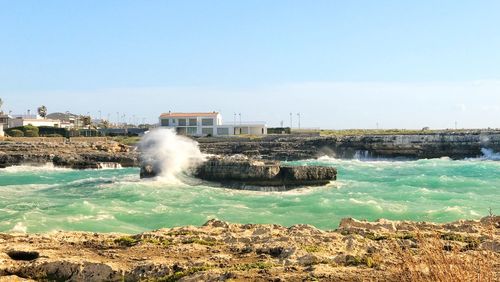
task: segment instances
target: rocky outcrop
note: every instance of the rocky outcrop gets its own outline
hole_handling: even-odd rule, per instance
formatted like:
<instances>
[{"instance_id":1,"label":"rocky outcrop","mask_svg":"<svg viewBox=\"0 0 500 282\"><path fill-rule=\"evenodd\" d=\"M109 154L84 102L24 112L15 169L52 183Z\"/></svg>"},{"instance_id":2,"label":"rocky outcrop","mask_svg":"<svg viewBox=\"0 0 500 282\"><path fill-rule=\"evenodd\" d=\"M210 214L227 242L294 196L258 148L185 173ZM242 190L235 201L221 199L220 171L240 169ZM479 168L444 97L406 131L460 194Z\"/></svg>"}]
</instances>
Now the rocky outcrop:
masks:
<instances>
[{"instance_id":1,"label":"rocky outcrop","mask_svg":"<svg viewBox=\"0 0 500 282\"><path fill-rule=\"evenodd\" d=\"M318 186L325 185L336 179L337 172L335 168L331 167L311 166L292 166L282 165L279 161L261 160L249 158L239 155L226 157L214 156L192 169L192 174L197 178L208 181L220 183L224 186L234 188L248 188L253 186L278 187L286 189L303 186ZM146 178L153 177L162 172L156 171L154 166L147 163L143 163L140 172L141 178Z\"/></svg>"},{"instance_id":2,"label":"rocky outcrop","mask_svg":"<svg viewBox=\"0 0 500 282\"><path fill-rule=\"evenodd\" d=\"M277 161L267 161L251 159L239 156L233 156L231 157L213 157L198 167L194 172L194 176L204 180L217 182L230 187L265 186L276 186L286 188L291 188L301 186L318 186L325 185L336 179L337 170L332 167L310 166L286 166Z\"/></svg>"},{"instance_id":3,"label":"rocky outcrop","mask_svg":"<svg viewBox=\"0 0 500 282\"><path fill-rule=\"evenodd\" d=\"M351 219L342 221L340 228L335 231L324 231L308 225L296 225L289 227L271 224L233 224L217 220L211 220L199 227L190 226L162 229L134 235L75 232L57 232L45 234L0 234L0 280L21 278L42 281L221 281L229 280L242 281L412 281L406 275L411 272L412 260L426 273L450 269L443 281L476 281L478 276L484 281L496 281L500 274L500 250L491 248L500 244L499 217L487 217L480 221L460 221L444 224L403 222L383 220L373 223ZM417 281L435 281L434 275Z\"/></svg>"},{"instance_id":4,"label":"rocky outcrop","mask_svg":"<svg viewBox=\"0 0 500 282\"><path fill-rule=\"evenodd\" d=\"M112 141L84 142L61 143L37 141L26 142L0 141L0 168L16 165L37 165L51 163L59 167L64 167L78 169L95 169L99 168L119 165L125 167L138 166L138 158L136 152L128 146Z\"/></svg>"},{"instance_id":5,"label":"rocky outcrop","mask_svg":"<svg viewBox=\"0 0 500 282\"><path fill-rule=\"evenodd\" d=\"M397 158L414 159L447 157L458 159L482 156L481 148L489 148L500 153L500 131L477 131L465 132L449 132L426 134L400 135L364 135L342 136L267 136L260 138L199 138L200 148L204 153L223 155L243 154L252 157L258 156L264 159L279 160L292 160L311 159L326 155L338 158Z\"/></svg>"}]
</instances>

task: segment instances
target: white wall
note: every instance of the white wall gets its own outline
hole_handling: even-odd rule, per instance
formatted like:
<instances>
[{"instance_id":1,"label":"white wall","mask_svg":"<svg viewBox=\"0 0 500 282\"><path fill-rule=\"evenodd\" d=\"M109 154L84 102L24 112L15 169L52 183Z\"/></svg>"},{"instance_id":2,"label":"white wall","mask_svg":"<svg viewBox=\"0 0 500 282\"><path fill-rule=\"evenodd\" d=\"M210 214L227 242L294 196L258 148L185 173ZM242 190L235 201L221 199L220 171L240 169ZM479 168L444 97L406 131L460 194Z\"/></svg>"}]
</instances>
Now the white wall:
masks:
<instances>
[{"instance_id":1,"label":"white wall","mask_svg":"<svg viewBox=\"0 0 500 282\"><path fill-rule=\"evenodd\" d=\"M43 119L37 120L32 120L16 119L12 119L10 120L9 121L9 127L16 127L29 125L36 126L44 126L55 127L55 126L59 127L60 125L60 121L56 120Z\"/></svg>"},{"instance_id":2,"label":"white wall","mask_svg":"<svg viewBox=\"0 0 500 282\"><path fill-rule=\"evenodd\" d=\"M3 137L4 135L3 124L0 124L0 137Z\"/></svg>"}]
</instances>

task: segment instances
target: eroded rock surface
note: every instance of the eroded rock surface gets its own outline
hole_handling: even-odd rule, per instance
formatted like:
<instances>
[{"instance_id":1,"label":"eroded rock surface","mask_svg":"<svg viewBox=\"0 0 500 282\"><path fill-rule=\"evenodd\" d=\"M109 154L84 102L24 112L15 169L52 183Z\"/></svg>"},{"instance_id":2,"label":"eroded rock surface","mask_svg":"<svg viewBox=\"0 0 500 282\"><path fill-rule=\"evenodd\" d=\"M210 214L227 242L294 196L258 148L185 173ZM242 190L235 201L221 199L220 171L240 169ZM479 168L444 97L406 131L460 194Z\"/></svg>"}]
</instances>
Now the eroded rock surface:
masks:
<instances>
[{"instance_id":1,"label":"eroded rock surface","mask_svg":"<svg viewBox=\"0 0 500 282\"><path fill-rule=\"evenodd\" d=\"M426 254L420 250L425 247L419 238L437 236L439 243L445 245L444 256L457 255L466 261L482 256L488 259L495 279L500 277L500 250L491 248L499 245L500 232L497 227L500 221L499 216L477 221L461 221L445 224L402 222L382 220L377 222L367 222L350 219L343 220L337 231L324 231L308 225L296 225L289 228L277 225L243 224L232 224L212 219L200 227L189 226L151 231L135 235L74 232L58 232L46 234L0 234L0 277L19 278L39 280L84 281L138 281L148 279L164 281L300 281L309 280L332 281L400 281L403 274L401 267L401 252L409 251L418 260ZM11 258L8 252L38 253L39 257L31 256L29 260Z\"/></svg>"},{"instance_id":2,"label":"eroded rock surface","mask_svg":"<svg viewBox=\"0 0 500 282\"><path fill-rule=\"evenodd\" d=\"M336 179L337 171L334 167L312 166L293 166L283 165L278 161L263 160L250 158L241 155L225 156L213 156L204 162L195 166L191 171L192 175L200 179L219 183L224 186L236 188L244 188L253 186L276 187L281 187L287 189L303 186L316 186L325 185ZM140 175L142 179L152 177L162 173L161 171L156 171L155 166L145 162L142 163Z\"/></svg>"},{"instance_id":3,"label":"eroded rock surface","mask_svg":"<svg viewBox=\"0 0 500 282\"><path fill-rule=\"evenodd\" d=\"M79 142L66 143L60 142L50 142L36 141L24 142L0 141L0 168L16 165L39 165L51 163L55 166L78 169L94 169L106 167L115 167L119 165L125 167L138 166L138 154L130 147L113 141Z\"/></svg>"},{"instance_id":4,"label":"eroded rock surface","mask_svg":"<svg viewBox=\"0 0 500 282\"><path fill-rule=\"evenodd\" d=\"M296 160L311 159L326 155L338 158L394 158L415 159L449 157L453 159L459 159L477 157L483 155L481 149L487 148L500 153L500 130L472 130L468 132L450 132L423 134L391 135L314 136L289 136L285 135L279 136L275 135L265 136L261 138L199 138L200 148L204 153L223 155L243 154L252 157L260 156L264 159L279 160Z\"/></svg>"}]
</instances>

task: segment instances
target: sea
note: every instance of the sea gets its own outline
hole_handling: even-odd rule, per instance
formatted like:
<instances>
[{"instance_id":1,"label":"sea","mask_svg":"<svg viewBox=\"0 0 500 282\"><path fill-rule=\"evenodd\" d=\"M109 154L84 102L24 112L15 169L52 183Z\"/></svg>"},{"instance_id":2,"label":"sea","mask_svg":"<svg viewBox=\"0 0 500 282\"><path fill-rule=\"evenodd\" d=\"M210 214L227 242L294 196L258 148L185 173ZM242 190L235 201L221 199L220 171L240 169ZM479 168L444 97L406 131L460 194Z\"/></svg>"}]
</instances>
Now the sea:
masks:
<instances>
[{"instance_id":1,"label":"sea","mask_svg":"<svg viewBox=\"0 0 500 282\"><path fill-rule=\"evenodd\" d=\"M235 223L257 223L285 225L308 224L324 230L336 229L341 219L349 217L374 221L380 219L446 222L462 219L479 219L491 212L499 214L500 207L500 156L486 150L483 158L452 160L448 158L413 160L336 159L328 157L287 163L291 165L313 165L332 166L338 168L338 180L326 186L301 188L283 192L228 189L191 179L187 175L176 179L156 179L140 180L138 168L79 170L56 168L51 165L39 166L17 166L0 169L0 232L18 232L33 233L59 231L119 232L132 234L160 228L190 225L198 226L213 218Z\"/></svg>"}]
</instances>

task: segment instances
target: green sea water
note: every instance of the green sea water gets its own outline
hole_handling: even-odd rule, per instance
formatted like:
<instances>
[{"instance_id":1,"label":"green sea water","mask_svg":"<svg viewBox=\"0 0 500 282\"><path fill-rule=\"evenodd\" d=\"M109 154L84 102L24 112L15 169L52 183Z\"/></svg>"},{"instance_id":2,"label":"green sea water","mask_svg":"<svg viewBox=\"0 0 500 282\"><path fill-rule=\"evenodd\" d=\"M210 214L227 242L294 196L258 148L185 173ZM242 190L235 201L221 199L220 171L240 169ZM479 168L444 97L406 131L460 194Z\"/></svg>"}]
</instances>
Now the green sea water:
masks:
<instances>
[{"instance_id":1,"label":"green sea water","mask_svg":"<svg viewBox=\"0 0 500 282\"><path fill-rule=\"evenodd\" d=\"M500 213L500 162L482 159L454 161L446 158L411 161L367 161L322 158L315 160L296 162L290 164L334 166L338 168L338 180L327 186L297 189L286 192L272 192L244 191L212 187L199 183L186 184L169 181L139 180L139 169L72 170L49 167L12 167L0 170L0 232L45 232L59 230L68 230L135 233L158 228L186 225L201 225L209 219L216 218L236 223L275 223L287 226L295 224L310 224L322 229L336 229L341 218L348 217L372 220L383 218L398 220L419 220L443 222L464 218L477 219L488 214L489 207L496 213Z\"/></svg>"}]
</instances>

